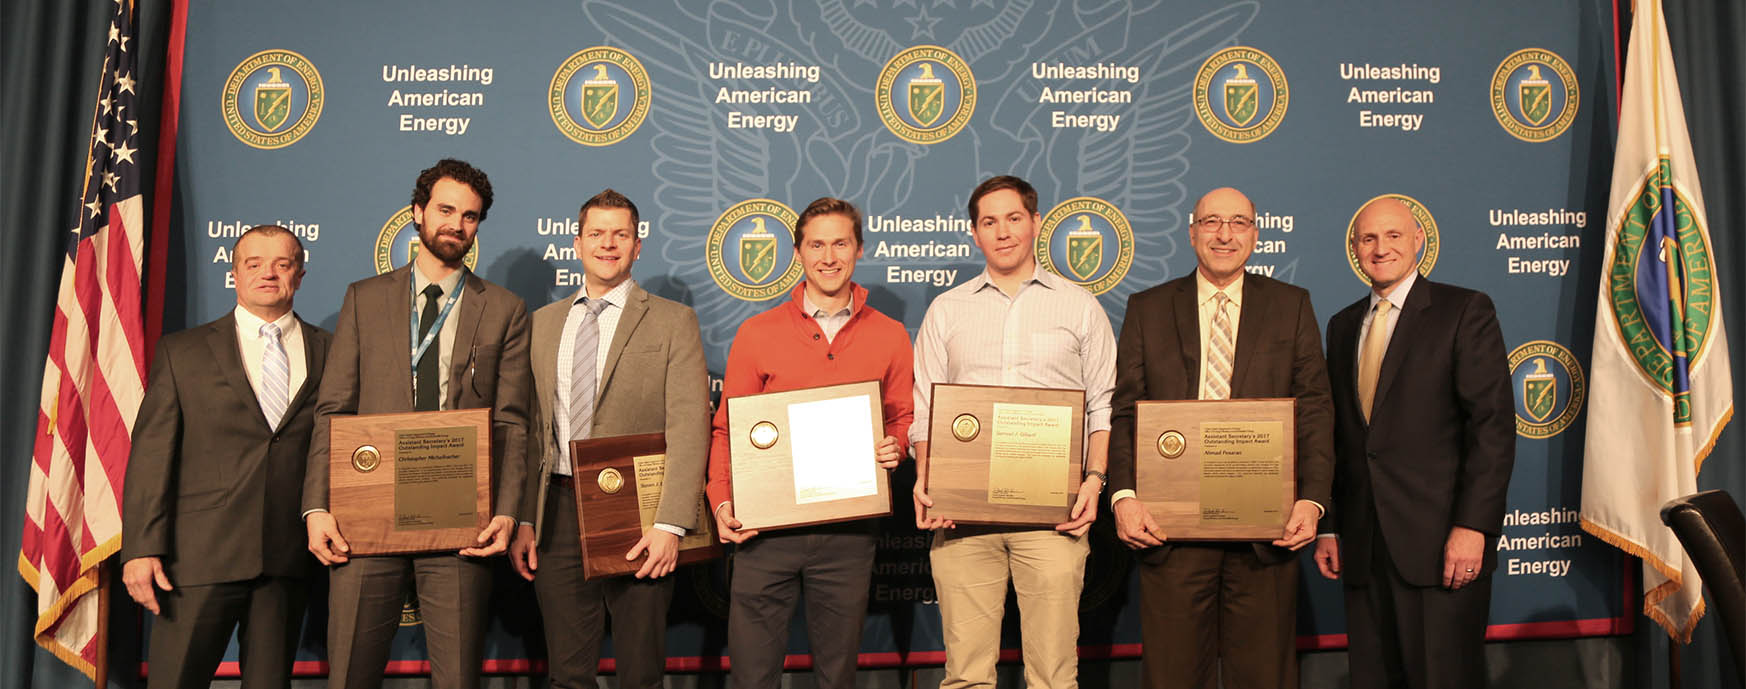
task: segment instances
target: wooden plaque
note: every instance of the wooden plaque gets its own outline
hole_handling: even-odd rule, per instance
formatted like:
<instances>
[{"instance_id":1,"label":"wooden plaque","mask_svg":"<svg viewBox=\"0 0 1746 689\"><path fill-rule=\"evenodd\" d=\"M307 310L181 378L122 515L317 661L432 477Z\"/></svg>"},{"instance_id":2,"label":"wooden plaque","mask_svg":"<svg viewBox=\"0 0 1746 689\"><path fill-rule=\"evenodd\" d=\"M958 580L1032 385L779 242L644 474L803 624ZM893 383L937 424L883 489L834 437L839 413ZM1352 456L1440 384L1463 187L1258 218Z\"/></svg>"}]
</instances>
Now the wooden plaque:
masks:
<instances>
[{"instance_id":1,"label":"wooden plaque","mask_svg":"<svg viewBox=\"0 0 1746 689\"><path fill-rule=\"evenodd\" d=\"M655 433L572 441L570 446L585 580L636 573L647 560L647 554L632 562L624 558L656 520L665 474L664 433ZM714 520L701 490L695 500L699 524L680 540L679 566L720 557L722 550L714 532Z\"/></svg>"},{"instance_id":2,"label":"wooden plaque","mask_svg":"<svg viewBox=\"0 0 1746 689\"><path fill-rule=\"evenodd\" d=\"M329 457L329 507L354 556L450 551L471 547L491 519L491 410L475 409L331 417Z\"/></svg>"},{"instance_id":3,"label":"wooden plaque","mask_svg":"<svg viewBox=\"0 0 1746 689\"><path fill-rule=\"evenodd\" d=\"M934 503L928 515L947 518L960 523L1035 526L1052 526L1067 521L1081 485L1084 447L1084 390L933 384L929 431L928 492Z\"/></svg>"},{"instance_id":4,"label":"wooden plaque","mask_svg":"<svg viewBox=\"0 0 1746 689\"><path fill-rule=\"evenodd\" d=\"M1146 401L1137 402L1135 451L1136 493L1165 534L1172 540L1272 541L1280 538L1296 497L1295 472L1295 403L1293 398L1265 399Z\"/></svg>"},{"instance_id":5,"label":"wooden plaque","mask_svg":"<svg viewBox=\"0 0 1746 689\"><path fill-rule=\"evenodd\" d=\"M890 515L889 473L878 468L872 453L884 433L881 389L878 380L739 397L727 399L734 510L744 529L777 529ZM858 457L865 457L865 470L862 466Z\"/></svg>"}]
</instances>

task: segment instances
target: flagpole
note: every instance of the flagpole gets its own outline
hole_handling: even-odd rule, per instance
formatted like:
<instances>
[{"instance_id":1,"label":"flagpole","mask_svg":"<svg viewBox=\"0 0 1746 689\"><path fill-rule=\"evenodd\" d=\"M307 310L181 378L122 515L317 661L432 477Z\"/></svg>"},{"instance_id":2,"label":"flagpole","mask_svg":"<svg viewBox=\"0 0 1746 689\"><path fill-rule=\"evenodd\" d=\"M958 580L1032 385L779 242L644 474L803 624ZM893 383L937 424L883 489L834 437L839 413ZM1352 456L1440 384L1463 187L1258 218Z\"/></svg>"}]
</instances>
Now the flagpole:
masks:
<instances>
[{"instance_id":1,"label":"flagpole","mask_svg":"<svg viewBox=\"0 0 1746 689\"><path fill-rule=\"evenodd\" d=\"M94 685L96 689L107 689L109 669L109 623L111 608L110 598L112 579L110 561L106 559L97 564L98 584L95 594L98 598L97 627L95 631L96 654L94 672Z\"/></svg>"}]
</instances>

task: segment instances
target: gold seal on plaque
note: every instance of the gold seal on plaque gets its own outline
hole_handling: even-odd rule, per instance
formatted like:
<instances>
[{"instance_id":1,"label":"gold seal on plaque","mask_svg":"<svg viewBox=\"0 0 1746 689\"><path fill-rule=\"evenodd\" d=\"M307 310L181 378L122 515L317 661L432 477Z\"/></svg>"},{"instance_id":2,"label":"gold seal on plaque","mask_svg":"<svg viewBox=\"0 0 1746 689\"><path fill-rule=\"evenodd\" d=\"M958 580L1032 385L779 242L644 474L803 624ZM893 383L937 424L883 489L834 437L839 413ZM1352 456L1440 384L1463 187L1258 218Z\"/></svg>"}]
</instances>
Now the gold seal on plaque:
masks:
<instances>
[{"instance_id":1,"label":"gold seal on plaque","mask_svg":"<svg viewBox=\"0 0 1746 689\"><path fill-rule=\"evenodd\" d=\"M776 444L779 434L777 427L769 421L760 421L750 429L750 442L756 448L762 450L768 449Z\"/></svg>"},{"instance_id":2,"label":"gold seal on plaque","mask_svg":"<svg viewBox=\"0 0 1746 689\"><path fill-rule=\"evenodd\" d=\"M1167 459L1175 459L1182 455L1186 447L1186 441L1183 434L1175 430L1170 430L1160 435L1157 441L1157 450Z\"/></svg>"},{"instance_id":3,"label":"gold seal on plaque","mask_svg":"<svg viewBox=\"0 0 1746 689\"><path fill-rule=\"evenodd\" d=\"M615 468L609 467L602 470L598 473L596 482L599 488L606 494L615 494L621 490L624 484L624 480L622 474Z\"/></svg>"},{"instance_id":4,"label":"gold seal on plaque","mask_svg":"<svg viewBox=\"0 0 1746 689\"><path fill-rule=\"evenodd\" d=\"M352 464L355 470L361 473L367 473L376 469L380 464L380 455L378 449L371 445L364 445L357 448L352 455Z\"/></svg>"},{"instance_id":5,"label":"gold seal on plaque","mask_svg":"<svg viewBox=\"0 0 1746 689\"><path fill-rule=\"evenodd\" d=\"M980 425L979 421L974 415L967 413L959 414L952 422L952 435L958 440L964 442L968 442L979 436Z\"/></svg>"}]
</instances>

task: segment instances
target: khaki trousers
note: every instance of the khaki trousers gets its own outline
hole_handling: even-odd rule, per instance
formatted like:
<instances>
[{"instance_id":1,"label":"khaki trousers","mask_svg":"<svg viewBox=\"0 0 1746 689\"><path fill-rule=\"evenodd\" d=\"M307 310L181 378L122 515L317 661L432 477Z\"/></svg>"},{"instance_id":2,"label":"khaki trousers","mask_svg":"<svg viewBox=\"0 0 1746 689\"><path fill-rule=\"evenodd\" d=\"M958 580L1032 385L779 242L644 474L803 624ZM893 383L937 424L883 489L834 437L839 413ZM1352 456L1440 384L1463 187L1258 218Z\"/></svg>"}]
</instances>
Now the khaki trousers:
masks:
<instances>
[{"instance_id":1,"label":"khaki trousers","mask_svg":"<svg viewBox=\"0 0 1746 689\"><path fill-rule=\"evenodd\" d=\"M1077 687L1078 610L1089 546L1086 537L1073 538L1051 530L1019 530L979 527L936 531L929 555L938 597L947 656L942 689L993 688L995 681L1005 600L1009 582L1017 595L1026 686L1035 689L1073 689Z\"/></svg>"}]
</instances>

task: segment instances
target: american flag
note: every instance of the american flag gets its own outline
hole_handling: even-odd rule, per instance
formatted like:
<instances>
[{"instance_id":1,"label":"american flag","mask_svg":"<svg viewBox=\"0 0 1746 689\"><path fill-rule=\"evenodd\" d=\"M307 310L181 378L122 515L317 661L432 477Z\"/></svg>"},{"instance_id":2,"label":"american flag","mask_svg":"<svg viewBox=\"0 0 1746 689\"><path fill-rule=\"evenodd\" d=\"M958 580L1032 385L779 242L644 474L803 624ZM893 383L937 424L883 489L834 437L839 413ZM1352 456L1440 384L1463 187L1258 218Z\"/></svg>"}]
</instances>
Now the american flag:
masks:
<instances>
[{"instance_id":1,"label":"american flag","mask_svg":"<svg viewBox=\"0 0 1746 689\"><path fill-rule=\"evenodd\" d=\"M145 245L140 181L142 170L139 142L133 1L119 0L109 32L76 226L70 230L43 380L19 570L37 594L36 642L91 677L104 636L98 628L98 595L93 595L102 561L118 550L121 540L120 502L131 431L143 393L147 370L141 300L141 267Z\"/></svg>"}]
</instances>

